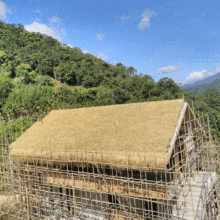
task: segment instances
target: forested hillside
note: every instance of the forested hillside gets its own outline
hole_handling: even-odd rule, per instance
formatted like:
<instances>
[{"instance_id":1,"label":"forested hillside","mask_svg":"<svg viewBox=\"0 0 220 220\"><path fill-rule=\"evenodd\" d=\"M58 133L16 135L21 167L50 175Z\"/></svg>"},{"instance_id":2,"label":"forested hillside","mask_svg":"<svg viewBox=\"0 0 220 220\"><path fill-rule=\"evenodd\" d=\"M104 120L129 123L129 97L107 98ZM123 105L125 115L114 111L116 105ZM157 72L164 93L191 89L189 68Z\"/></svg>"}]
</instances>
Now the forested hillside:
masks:
<instances>
[{"instance_id":1,"label":"forested hillside","mask_svg":"<svg viewBox=\"0 0 220 220\"><path fill-rule=\"evenodd\" d=\"M208 76L201 80L199 80L193 83L187 84L186 84L180 87L183 88L190 87L202 84L207 84L211 83L215 80L220 78L220 72L218 73L213 74L215 75Z\"/></svg>"},{"instance_id":2,"label":"forested hillside","mask_svg":"<svg viewBox=\"0 0 220 220\"><path fill-rule=\"evenodd\" d=\"M220 90L220 76L219 78L214 80L213 82L209 83L204 83L193 86L185 87L183 89L184 91L192 93L198 93L203 94L204 91L208 88L215 88L219 90Z\"/></svg>"},{"instance_id":3,"label":"forested hillside","mask_svg":"<svg viewBox=\"0 0 220 220\"><path fill-rule=\"evenodd\" d=\"M77 47L73 48L63 45L59 42L51 37L38 33L30 33L24 30L24 26L20 24L14 25L6 24L0 21L0 110L1 118L6 120L13 118L14 127L18 126L20 119L15 119L23 115L24 129L27 129L30 125L30 121L34 122L38 116L42 117L50 111L54 109L71 108L138 102L164 100L182 98L184 93L185 100L190 104L193 99L196 111L203 111L210 114L212 126L220 137L220 95L218 90L207 90L204 96L191 94L182 90L172 79L165 77L156 82L150 75L137 74L137 71L132 67L127 67L120 63L113 65L109 64L93 55L89 54L85 54ZM25 118L28 114L32 115L33 119Z\"/></svg>"}]
</instances>

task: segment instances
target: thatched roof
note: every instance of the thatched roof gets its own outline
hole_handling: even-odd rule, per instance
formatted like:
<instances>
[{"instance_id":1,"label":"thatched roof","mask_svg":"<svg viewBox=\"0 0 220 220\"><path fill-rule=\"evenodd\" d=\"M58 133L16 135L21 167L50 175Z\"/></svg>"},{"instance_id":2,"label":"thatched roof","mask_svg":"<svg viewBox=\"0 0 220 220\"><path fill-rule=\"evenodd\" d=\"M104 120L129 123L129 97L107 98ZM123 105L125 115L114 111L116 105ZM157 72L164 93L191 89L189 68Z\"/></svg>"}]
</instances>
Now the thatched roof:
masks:
<instances>
[{"instance_id":1,"label":"thatched roof","mask_svg":"<svg viewBox=\"0 0 220 220\"><path fill-rule=\"evenodd\" d=\"M126 104L85 108L65 110L53 110L41 121L35 123L11 145L11 158L26 160L30 157L60 161L74 160L80 162L91 162L110 163L113 165L148 166L154 168L166 168L167 149L173 136L176 125L182 108L184 103L183 99L179 100L171 100L150 102Z\"/></svg>"}]
</instances>

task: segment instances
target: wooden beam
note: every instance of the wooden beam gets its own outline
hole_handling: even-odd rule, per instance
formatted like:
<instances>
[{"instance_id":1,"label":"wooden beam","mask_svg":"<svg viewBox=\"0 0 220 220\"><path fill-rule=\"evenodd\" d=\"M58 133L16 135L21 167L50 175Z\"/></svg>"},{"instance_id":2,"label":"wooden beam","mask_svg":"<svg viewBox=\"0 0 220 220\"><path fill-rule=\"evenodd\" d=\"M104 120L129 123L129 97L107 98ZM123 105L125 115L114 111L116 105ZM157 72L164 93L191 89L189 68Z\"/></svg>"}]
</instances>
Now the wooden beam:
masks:
<instances>
[{"instance_id":1,"label":"wooden beam","mask_svg":"<svg viewBox=\"0 0 220 220\"><path fill-rule=\"evenodd\" d=\"M112 193L123 196L131 196L143 198L147 198L162 199L169 200L170 198L169 193L169 189L164 188L160 187L151 187L146 185L145 187L140 185L141 186L135 185L133 182L132 184L128 183L119 183L116 181L103 181L100 179L87 179L77 178L71 179L73 178L63 175L59 175L55 174L55 175L48 176L47 183L57 186L62 187L72 187L76 189L81 190L92 191L98 193L103 193L110 194Z\"/></svg>"},{"instance_id":2,"label":"wooden beam","mask_svg":"<svg viewBox=\"0 0 220 220\"><path fill-rule=\"evenodd\" d=\"M207 115L207 121L208 127L209 139L209 143L212 143L212 139L210 126L209 119L209 115Z\"/></svg>"},{"instance_id":3,"label":"wooden beam","mask_svg":"<svg viewBox=\"0 0 220 220\"><path fill-rule=\"evenodd\" d=\"M185 102L181 110L178 120L174 133L174 134L171 141L170 146L168 150L168 152L166 164L169 164L170 162L170 160L172 153L174 149L176 140L179 133L180 128L182 124L183 119L187 108L188 106L189 105Z\"/></svg>"}]
</instances>

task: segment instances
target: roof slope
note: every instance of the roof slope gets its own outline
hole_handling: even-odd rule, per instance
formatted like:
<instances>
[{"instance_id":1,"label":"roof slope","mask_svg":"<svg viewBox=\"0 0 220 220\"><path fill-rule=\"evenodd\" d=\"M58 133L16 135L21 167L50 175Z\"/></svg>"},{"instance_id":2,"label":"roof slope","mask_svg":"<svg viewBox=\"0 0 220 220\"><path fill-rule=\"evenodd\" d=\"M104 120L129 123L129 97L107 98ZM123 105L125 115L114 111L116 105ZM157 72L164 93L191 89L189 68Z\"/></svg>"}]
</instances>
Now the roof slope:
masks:
<instances>
[{"instance_id":1,"label":"roof slope","mask_svg":"<svg viewBox=\"0 0 220 220\"><path fill-rule=\"evenodd\" d=\"M64 161L69 160L97 162L136 166L149 166L165 168L165 162L167 155L166 151L174 132L181 109L184 103L183 99L178 100L171 100L150 102L126 104L85 108L65 110L56 110L52 111L41 121L35 123L11 145L11 156L26 158L31 157Z\"/></svg>"}]
</instances>

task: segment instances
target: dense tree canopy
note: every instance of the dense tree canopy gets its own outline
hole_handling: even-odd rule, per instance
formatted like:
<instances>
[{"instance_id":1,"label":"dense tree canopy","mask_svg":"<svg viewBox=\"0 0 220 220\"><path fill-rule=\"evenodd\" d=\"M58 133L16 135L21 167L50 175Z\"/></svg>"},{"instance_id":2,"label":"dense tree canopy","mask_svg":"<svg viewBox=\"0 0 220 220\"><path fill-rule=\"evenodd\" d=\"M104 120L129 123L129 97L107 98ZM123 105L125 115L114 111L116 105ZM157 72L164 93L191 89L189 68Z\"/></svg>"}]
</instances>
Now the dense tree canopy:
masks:
<instances>
[{"instance_id":1,"label":"dense tree canopy","mask_svg":"<svg viewBox=\"0 0 220 220\"><path fill-rule=\"evenodd\" d=\"M35 117L44 115L53 109L66 108L76 108L80 107L117 104L136 102L153 101L182 98L184 94L186 100L190 104L193 99L196 113L202 112L209 113L211 117L212 128L220 135L220 92L216 89L207 89L203 95L184 92L172 79L165 77L161 79L157 82L149 75L138 74L134 67L126 67L121 62L115 65L111 65L91 54L85 54L77 47L71 48L44 34L26 32L22 24L14 25L6 24L0 20L0 113L3 118L17 117L21 114L26 115L31 114Z\"/></svg>"}]
</instances>

